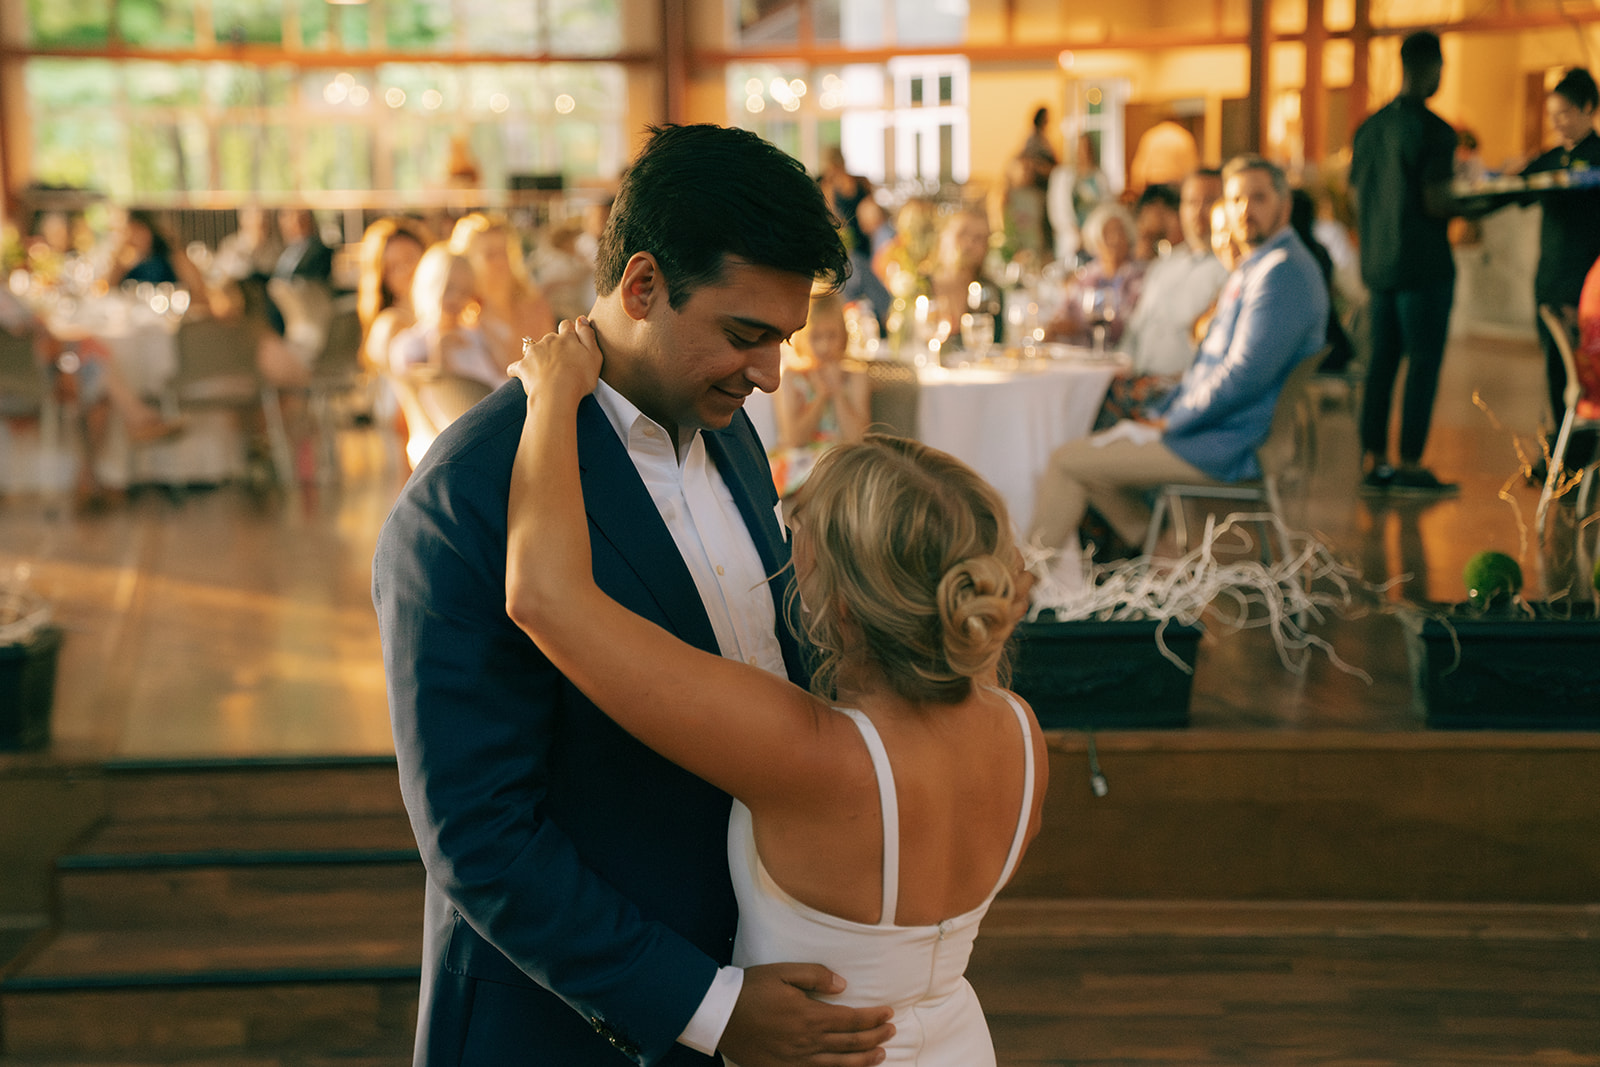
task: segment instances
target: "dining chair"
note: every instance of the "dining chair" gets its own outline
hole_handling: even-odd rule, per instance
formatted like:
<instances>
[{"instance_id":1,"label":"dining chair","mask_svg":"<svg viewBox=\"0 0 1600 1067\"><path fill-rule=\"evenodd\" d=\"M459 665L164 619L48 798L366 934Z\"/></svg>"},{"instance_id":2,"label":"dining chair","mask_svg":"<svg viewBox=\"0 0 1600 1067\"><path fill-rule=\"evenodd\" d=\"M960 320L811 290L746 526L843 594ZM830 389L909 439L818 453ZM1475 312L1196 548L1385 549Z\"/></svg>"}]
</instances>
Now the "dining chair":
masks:
<instances>
[{"instance_id":1,"label":"dining chair","mask_svg":"<svg viewBox=\"0 0 1600 1067\"><path fill-rule=\"evenodd\" d=\"M1308 476L1315 463L1315 439L1309 389L1325 351L1302 360L1289 375L1278 397L1266 441L1257 449L1257 459L1262 473L1259 479L1220 484L1196 484L1168 483L1157 489L1143 549L1145 557L1153 555L1169 517L1180 556L1189 549L1184 502L1193 499L1259 504L1277 521L1265 523L1260 545L1264 560L1269 558L1269 549L1274 543L1281 558L1291 555L1280 490L1283 483L1295 476Z\"/></svg>"},{"instance_id":2,"label":"dining chair","mask_svg":"<svg viewBox=\"0 0 1600 1067\"><path fill-rule=\"evenodd\" d=\"M311 377L307 386L310 416L316 437L318 481L330 480L338 471L337 440L338 421L337 402L360 392L368 387L370 377L361 357L363 336L355 295L338 297L333 304L325 342L311 369Z\"/></svg>"},{"instance_id":3,"label":"dining chair","mask_svg":"<svg viewBox=\"0 0 1600 1067\"><path fill-rule=\"evenodd\" d=\"M160 399L164 412L173 419L195 409L231 409L250 418L259 410L268 440L275 477L281 486L292 484L294 473L292 457L277 390L264 381L256 364L260 325L247 318L185 320L176 331L177 370L164 386ZM253 426L247 420L241 427L248 436Z\"/></svg>"},{"instance_id":4,"label":"dining chair","mask_svg":"<svg viewBox=\"0 0 1600 1067\"><path fill-rule=\"evenodd\" d=\"M907 438L916 438L918 430L919 385L915 366L894 360L864 360L853 364L850 368L866 374L869 381L869 429L875 432L884 432Z\"/></svg>"},{"instance_id":5,"label":"dining chair","mask_svg":"<svg viewBox=\"0 0 1600 1067\"><path fill-rule=\"evenodd\" d=\"M388 380L405 420L407 433L405 449L408 460L414 470L436 437L453 421L493 391L487 384L479 381L441 373L424 365L405 373L388 375Z\"/></svg>"},{"instance_id":6,"label":"dining chair","mask_svg":"<svg viewBox=\"0 0 1600 1067\"><path fill-rule=\"evenodd\" d=\"M1564 484L1570 489L1570 478L1564 464L1572 433L1583 430L1600 430L1600 398L1585 396L1577 368L1572 328L1553 305L1541 304L1538 313L1554 340L1567 375L1563 398L1565 409L1557 438L1548 459L1546 476L1536 511L1536 529L1542 545L1550 506L1557 494L1556 489ZM1587 515L1596 472L1600 467L1600 454L1579 473L1577 507L1578 520Z\"/></svg>"},{"instance_id":7,"label":"dining chair","mask_svg":"<svg viewBox=\"0 0 1600 1067\"><path fill-rule=\"evenodd\" d=\"M48 368L41 366L34 353L32 336L0 331L0 420L36 419L39 427L39 486L44 489L53 484L52 467L60 447L62 419ZM0 455L0 489L10 490L11 457L8 450ZM4 435L8 445L11 439L9 424Z\"/></svg>"}]
</instances>

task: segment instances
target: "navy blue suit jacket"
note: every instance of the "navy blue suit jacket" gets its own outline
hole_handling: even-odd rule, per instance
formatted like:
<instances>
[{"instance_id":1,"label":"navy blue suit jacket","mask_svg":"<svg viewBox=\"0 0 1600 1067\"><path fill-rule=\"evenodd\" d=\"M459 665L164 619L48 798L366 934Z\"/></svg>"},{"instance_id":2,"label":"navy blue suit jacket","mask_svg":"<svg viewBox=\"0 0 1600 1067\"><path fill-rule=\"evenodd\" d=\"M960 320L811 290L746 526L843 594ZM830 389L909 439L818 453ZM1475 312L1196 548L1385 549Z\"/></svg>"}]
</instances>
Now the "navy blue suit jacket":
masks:
<instances>
[{"instance_id":1,"label":"navy blue suit jacket","mask_svg":"<svg viewBox=\"0 0 1600 1067\"><path fill-rule=\"evenodd\" d=\"M725 862L728 796L648 751L618 728L557 672L505 614L506 507L510 472L525 416L524 390L513 381L476 406L440 436L405 487L379 538L374 581L402 790L428 873L422 991L416 1058L417 1065L540 1065L703 1064L710 1060L674 1043L731 951L737 913ZM717 652L716 639L690 574L615 431L592 396L579 411L580 464L597 581L614 599L701 649ZM769 574L782 569L789 552L773 510L777 500L765 454L742 411L727 430L705 433L707 451L739 504ZM803 679L798 648L781 621L779 637L792 679ZM771 583L780 621L786 574Z\"/></svg>"}]
</instances>

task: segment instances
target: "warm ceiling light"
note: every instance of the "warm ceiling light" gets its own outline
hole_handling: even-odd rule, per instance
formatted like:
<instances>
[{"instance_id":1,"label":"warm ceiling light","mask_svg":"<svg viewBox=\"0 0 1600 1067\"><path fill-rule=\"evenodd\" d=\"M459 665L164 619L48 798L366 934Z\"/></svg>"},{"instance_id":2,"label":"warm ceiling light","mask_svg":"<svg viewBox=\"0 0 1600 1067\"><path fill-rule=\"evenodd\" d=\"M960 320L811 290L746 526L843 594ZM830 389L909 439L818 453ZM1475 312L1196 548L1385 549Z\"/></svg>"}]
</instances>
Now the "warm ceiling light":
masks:
<instances>
[{"instance_id":1,"label":"warm ceiling light","mask_svg":"<svg viewBox=\"0 0 1600 1067\"><path fill-rule=\"evenodd\" d=\"M367 4L368 0L326 0L327 4L338 6L359 6Z\"/></svg>"}]
</instances>

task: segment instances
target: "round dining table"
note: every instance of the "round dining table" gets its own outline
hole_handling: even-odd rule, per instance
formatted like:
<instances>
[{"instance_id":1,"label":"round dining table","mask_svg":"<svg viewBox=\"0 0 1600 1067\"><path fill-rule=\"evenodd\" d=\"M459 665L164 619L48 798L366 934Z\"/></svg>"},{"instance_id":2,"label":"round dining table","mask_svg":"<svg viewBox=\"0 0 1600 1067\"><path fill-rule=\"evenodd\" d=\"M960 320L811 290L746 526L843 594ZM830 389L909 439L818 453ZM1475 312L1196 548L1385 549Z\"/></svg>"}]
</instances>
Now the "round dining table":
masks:
<instances>
[{"instance_id":1,"label":"round dining table","mask_svg":"<svg viewBox=\"0 0 1600 1067\"><path fill-rule=\"evenodd\" d=\"M1032 514L1037 481L1056 447L1089 434L1111 382L1123 364L1117 355L1052 345L1048 358L985 361L958 367L925 366L918 369L917 438L968 463L1003 495L1018 533L1026 531ZM757 392L747 398L746 409L768 449L775 447L776 433L771 396Z\"/></svg>"}]
</instances>

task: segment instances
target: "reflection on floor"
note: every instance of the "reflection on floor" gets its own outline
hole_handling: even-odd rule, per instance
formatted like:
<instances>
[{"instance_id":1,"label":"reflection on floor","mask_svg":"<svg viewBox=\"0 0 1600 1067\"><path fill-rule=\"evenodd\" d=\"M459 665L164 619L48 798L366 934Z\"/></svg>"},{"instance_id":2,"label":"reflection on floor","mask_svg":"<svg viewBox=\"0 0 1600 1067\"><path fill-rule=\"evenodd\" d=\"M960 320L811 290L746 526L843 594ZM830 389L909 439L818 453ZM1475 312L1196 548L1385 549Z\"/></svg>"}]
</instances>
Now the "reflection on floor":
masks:
<instances>
[{"instance_id":1,"label":"reflection on floor","mask_svg":"<svg viewBox=\"0 0 1600 1067\"><path fill-rule=\"evenodd\" d=\"M58 753L88 757L382 753L390 746L377 633L369 598L370 559L376 534L401 481L391 451L371 429L347 432L341 442L343 476L338 485L263 496L233 485L171 497L149 489L104 514L49 516L37 498L19 496L0 503L0 574L25 564L35 589L54 600L67 630L54 725ZM1437 502L1359 497L1354 424L1349 412L1330 402L1318 418L1316 470L1308 485L1289 490L1290 523L1317 532L1374 584L1401 577L1389 597L1454 601L1465 595L1460 576L1465 559L1482 547L1500 548L1522 558L1532 587L1542 581L1526 539L1538 493L1518 478L1517 436L1525 449L1535 449L1543 396L1541 358L1530 342L1462 339L1451 344L1427 461L1444 476L1462 482L1461 496ZM1284 672L1263 632L1208 637L1194 685L1195 727L1228 730L1418 730L1397 622L1381 614L1333 624L1326 632L1344 658L1373 676L1371 685L1317 660L1304 678Z\"/></svg>"}]
</instances>

